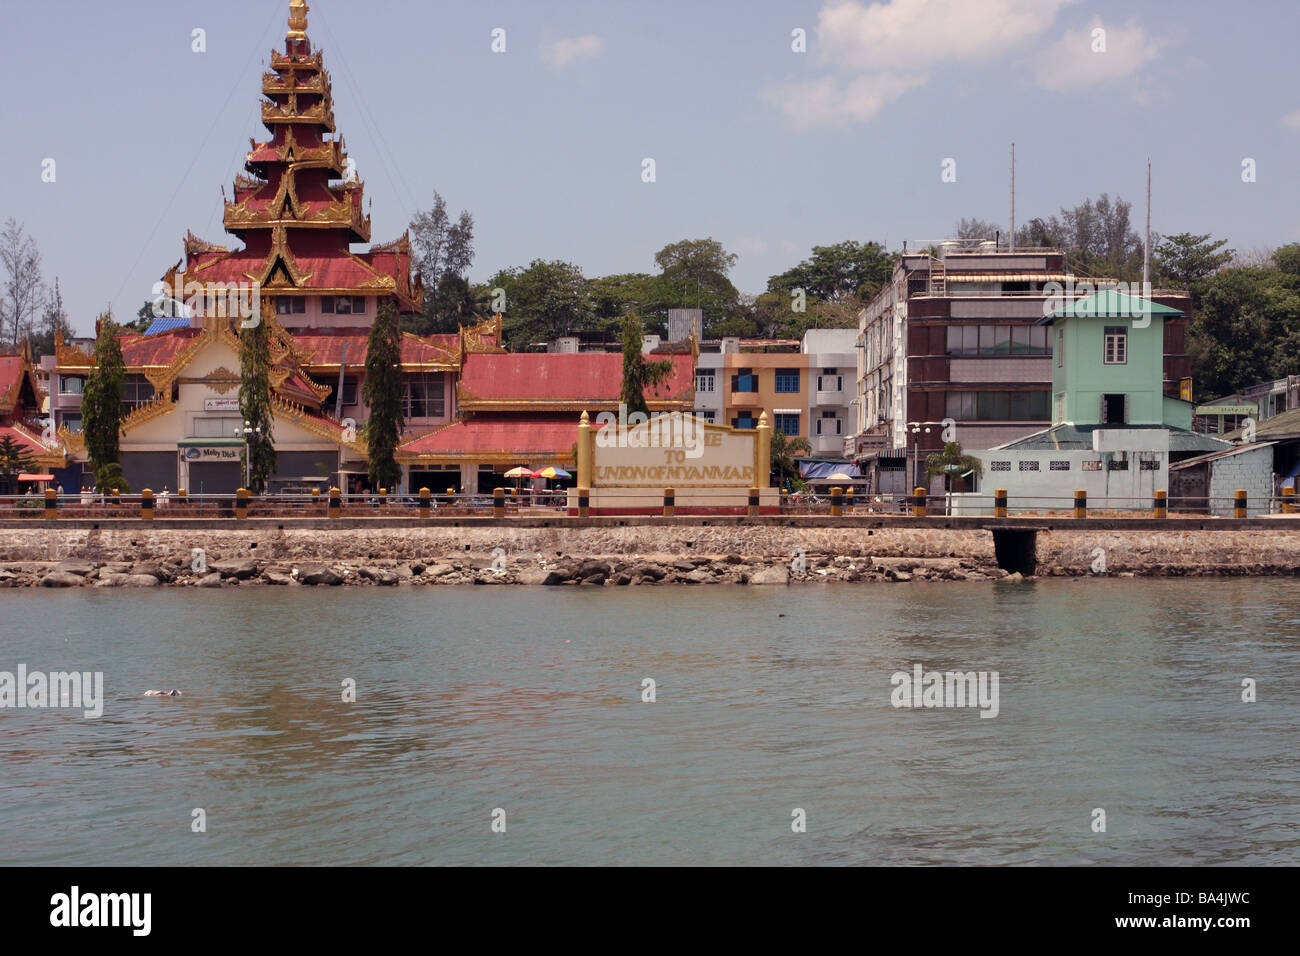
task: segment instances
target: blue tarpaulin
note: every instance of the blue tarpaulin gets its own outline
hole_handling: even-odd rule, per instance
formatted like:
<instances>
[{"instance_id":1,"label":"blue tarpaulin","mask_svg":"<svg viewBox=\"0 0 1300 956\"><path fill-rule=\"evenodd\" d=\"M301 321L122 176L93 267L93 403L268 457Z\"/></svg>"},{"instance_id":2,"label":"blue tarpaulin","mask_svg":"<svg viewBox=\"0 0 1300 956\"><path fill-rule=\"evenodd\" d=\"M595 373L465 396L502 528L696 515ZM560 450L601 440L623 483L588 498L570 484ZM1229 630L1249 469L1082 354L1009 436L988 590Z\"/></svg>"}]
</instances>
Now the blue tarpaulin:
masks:
<instances>
[{"instance_id":1,"label":"blue tarpaulin","mask_svg":"<svg viewBox=\"0 0 1300 956\"><path fill-rule=\"evenodd\" d=\"M854 463L846 461L814 461L799 461L800 476L805 480L823 480L828 479L830 475L839 473L846 474L853 478L862 478L862 474Z\"/></svg>"}]
</instances>

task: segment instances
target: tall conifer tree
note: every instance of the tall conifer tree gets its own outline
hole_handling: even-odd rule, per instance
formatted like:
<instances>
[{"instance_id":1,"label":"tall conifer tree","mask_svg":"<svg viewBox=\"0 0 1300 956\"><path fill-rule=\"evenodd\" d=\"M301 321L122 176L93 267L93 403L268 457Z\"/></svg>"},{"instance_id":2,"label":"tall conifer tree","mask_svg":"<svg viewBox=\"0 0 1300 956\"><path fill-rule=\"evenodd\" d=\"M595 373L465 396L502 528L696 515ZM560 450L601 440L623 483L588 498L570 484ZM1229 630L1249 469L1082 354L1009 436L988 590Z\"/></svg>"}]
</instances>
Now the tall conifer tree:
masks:
<instances>
[{"instance_id":1,"label":"tall conifer tree","mask_svg":"<svg viewBox=\"0 0 1300 956\"><path fill-rule=\"evenodd\" d=\"M263 305L263 319L251 327L241 327L239 333L239 357L241 373L240 410L245 427L255 429L247 436L247 465L249 490L259 494L265 491L267 479L276 471L277 457L272 433L273 419L269 373L270 369L270 338L269 319L271 309L269 301Z\"/></svg>"},{"instance_id":2,"label":"tall conifer tree","mask_svg":"<svg viewBox=\"0 0 1300 956\"><path fill-rule=\"evenodd\" d=\"M380 304L375 321L369 332L365 377L362 394L369 411L365 434L368 451L368 476L372 487L395 489L400 481L401 470L394 457L403 428L402 401L401 336L397 312L391 300Z\"/></svg>"},{"instance_id":3,"label":"tall conifer tree","mask_svg":"<svg viewBox=\"0 0 1300 956\"><path fill-rule=\"evenodd\" d=\"M84 419L84 437L95 484L100 490L130 490L122 475L120 463L120 431L124 412L123 399L126 371L118 334L120 329L113 320L111 312L104 312L98 319L96 325L97 336L94 351L95 367L91 369L83 390L82 407Z\"/></svg>"}]
</instances>

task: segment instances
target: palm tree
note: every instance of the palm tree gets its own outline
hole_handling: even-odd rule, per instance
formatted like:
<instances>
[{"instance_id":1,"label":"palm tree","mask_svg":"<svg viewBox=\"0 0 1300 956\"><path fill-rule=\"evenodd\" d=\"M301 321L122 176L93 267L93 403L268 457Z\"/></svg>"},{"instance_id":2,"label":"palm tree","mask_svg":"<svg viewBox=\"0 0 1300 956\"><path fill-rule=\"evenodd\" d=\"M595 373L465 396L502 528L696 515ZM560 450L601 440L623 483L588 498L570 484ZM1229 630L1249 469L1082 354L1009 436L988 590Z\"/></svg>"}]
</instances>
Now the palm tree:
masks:
<instances>
[{"instance_id":1,"label":"palm tree","mask_svg":"<svg viewBox=\"0 0 1300 956\"><path fill-rule=\"evenodd\" d=\"M944 476L946 490L954 490L951 486L953 480L962 481L965 474L970 471L977 477L982 477L982 464L979 459L963 453L959 442L945 442L942 452L934 453L927 456L924 462L925 476L927 480L936 475Z\"/></svg>"},{"instance_id":2,"label":"palm tree","mask_svg":"<svg viewBox=\"0 0 1300 956\"><path fill-rule=\"evenodd\" d=\"M798 453L809 454L811 450L810 444L805 438L797 437L791 438L778 430L772 433L770 447L771 471L776 474L779 484L787 478L798 478L798 469L793 457Z\"/></svg>"}]
</instances>

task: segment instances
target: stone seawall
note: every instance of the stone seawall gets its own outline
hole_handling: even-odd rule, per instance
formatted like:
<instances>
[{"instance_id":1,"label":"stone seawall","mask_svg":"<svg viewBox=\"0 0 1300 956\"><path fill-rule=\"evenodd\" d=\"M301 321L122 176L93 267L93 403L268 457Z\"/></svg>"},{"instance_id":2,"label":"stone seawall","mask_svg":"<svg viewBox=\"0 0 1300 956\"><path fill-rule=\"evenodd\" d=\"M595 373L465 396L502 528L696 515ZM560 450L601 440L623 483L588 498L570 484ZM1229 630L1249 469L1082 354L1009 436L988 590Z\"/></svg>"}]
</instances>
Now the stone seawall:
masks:
<instances>
[{"instance_id":1,"label":"stone seawall","mask_svg":"<svg viewBox=\"0 0 1300 956\"><path fill-rule=\"evenodd\" d=\"M1283 526L1207 530L1094 528L1008 531L996 548L993 530L914 527L880 528L738 524L520 527L507 524L468 527L346 528L170 529L131 524L88 529L29 527L0 530L0 586L150 586L158 584L308 583L407 584L486 583L558 584L744 583L844 580L987 579L1018 571L1041 575L1136 574L1195 575L1300 574L1300 534Z\"/></svg>"}]
</instances>

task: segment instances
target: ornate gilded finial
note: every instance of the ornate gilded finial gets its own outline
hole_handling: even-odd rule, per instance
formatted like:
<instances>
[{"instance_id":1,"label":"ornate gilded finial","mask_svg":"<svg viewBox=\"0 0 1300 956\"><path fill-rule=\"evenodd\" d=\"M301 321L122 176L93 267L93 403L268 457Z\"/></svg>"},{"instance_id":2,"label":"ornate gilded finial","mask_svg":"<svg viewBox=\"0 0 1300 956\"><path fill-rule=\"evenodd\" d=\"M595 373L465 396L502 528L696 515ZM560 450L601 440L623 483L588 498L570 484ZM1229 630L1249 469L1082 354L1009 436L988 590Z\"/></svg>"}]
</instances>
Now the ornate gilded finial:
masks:
<instances>
[{"instance_id":1,"label":"ornate gilded finial","mask_svg":"<svg viewBox=\"0 0 1300 956\"><path fill-rule=\"evenodd\" d=\"M305 0L290 0L290 14L288 20L289 30L286 35L286 39L292 40L299 39L306 39L307 19L306 15L309 8Z\"/></svg>"},{"instance_id":2,"label":"ornate gilded finial","mask_svg":"<svg viewBox=\"0 0 1300 956\"><path fill-rule=\"evenodd\" d=\"M580 425L589 425L590 421L588 413L585 409L581 414L580 419Z\"/></svg>"}]
</instances>

